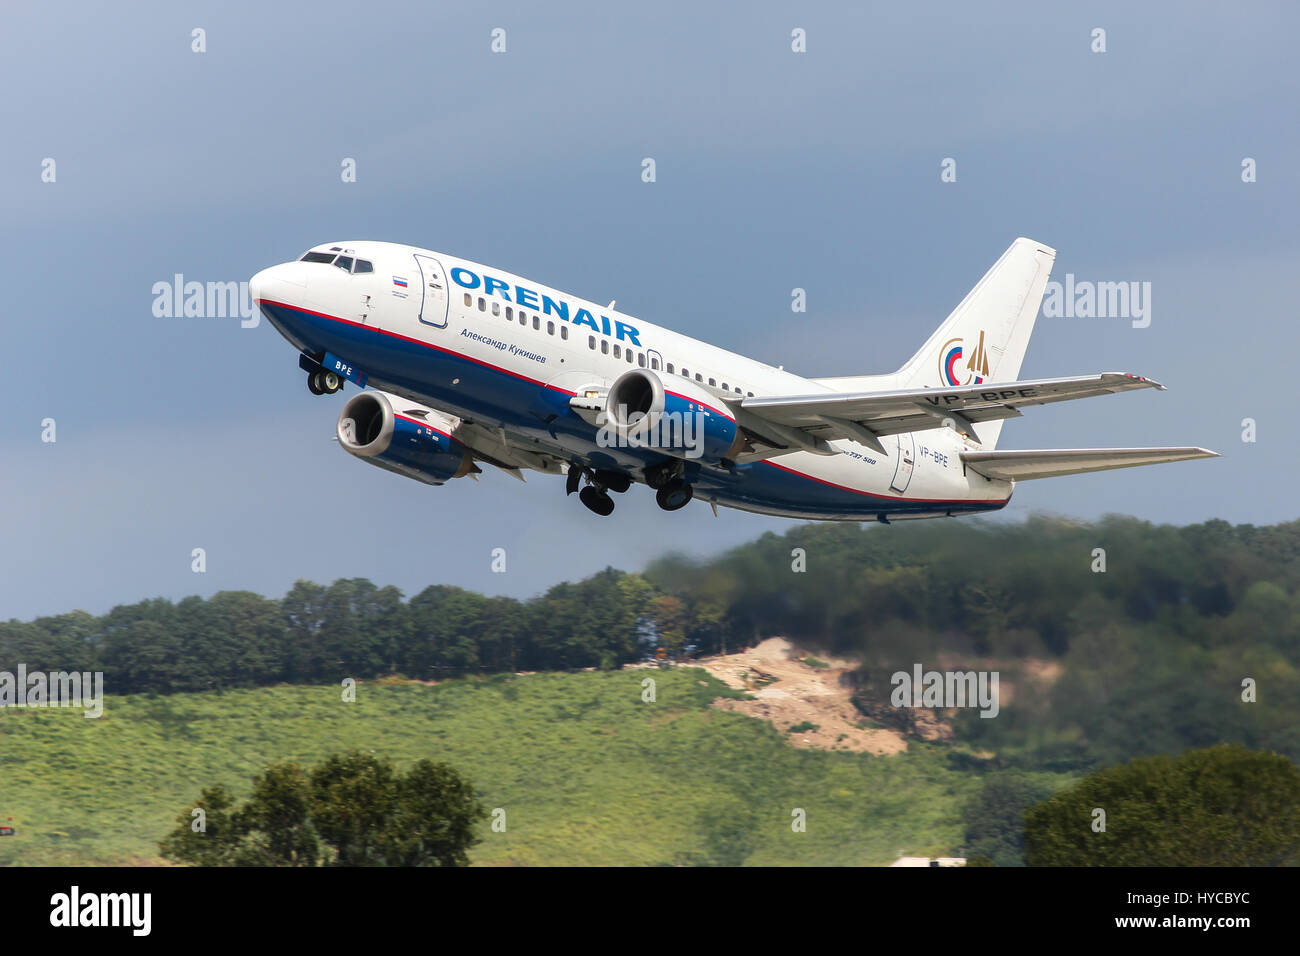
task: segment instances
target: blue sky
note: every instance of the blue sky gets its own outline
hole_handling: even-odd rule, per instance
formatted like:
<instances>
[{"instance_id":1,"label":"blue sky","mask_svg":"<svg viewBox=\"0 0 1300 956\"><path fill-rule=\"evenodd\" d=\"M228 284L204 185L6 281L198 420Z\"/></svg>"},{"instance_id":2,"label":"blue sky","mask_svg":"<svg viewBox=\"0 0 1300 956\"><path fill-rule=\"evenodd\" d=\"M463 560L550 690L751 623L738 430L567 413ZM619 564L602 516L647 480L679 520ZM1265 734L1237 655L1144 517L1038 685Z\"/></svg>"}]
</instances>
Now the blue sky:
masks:
<instances>
[{"instance_id":1,"label":"blue sky","mask_svg":"<svg viewBox=\"0 0 1300 956\"><path fill-rule=\"evenodd\" d=\"M1001 448L1201 443L1224 459L1022 484L1000 521L1042 510L1087 518L1118 511L1161 522L1291 520L1295 454L1289 410L1299 275L1297 74L1292 59L1300 12L1293 4L1104 3L1073 11L1039 4L748 4L728 9L690 5L309 3L7 5L0 14L3 234L6 413L0 416L0 534L5 544L0 620L240 587L278 596L295 580L361 575L414 592L434 582L524 596L611 564L633 570L670 549L707 554L791 523L696 505L666 516L643 489L622 498L612 519L597 519L541 475L523 485L499 473L431 489L362 465L329 441L343 396L311 397L289 346L265 323L247 330L235 319L155 318L151 286L178 273L200 281L237 281L326 239L371 238L407 242L482 261L812 376L889 371L910 354L1018 234L1058 248L1054 278L1152 282L1152 325L1135 330L1126 319L1040 319L1021 373L1027 377L1133 370L1170 388L1031 411L1003 429ZM792 288L807 289L808 312L790 313ZM340 182L342 158L357 159L358 182ZM192 548L207 550L207 573L190 572ZM957 183L939 182L944 157L957 160ZM507 573L489 571L494 547L507 549ZM790 52L793 28L807 30L807 54ZM507 53L489 52L494 27L506 29ZM1241 182L1242 158L1257 160L1258 182ZM191 53L192 28L206 29L207 53ZM41 443L41 420L55 418L58 442ZM1106 29L1107 53L1090 52L1093 28ZM1258 442L1240 440L1245 417L1258 420ZM57 182L40 182L43 158L56 159ZM656 159L658 182L640 181L645 156Z\"/></svg>"}]
</instances>

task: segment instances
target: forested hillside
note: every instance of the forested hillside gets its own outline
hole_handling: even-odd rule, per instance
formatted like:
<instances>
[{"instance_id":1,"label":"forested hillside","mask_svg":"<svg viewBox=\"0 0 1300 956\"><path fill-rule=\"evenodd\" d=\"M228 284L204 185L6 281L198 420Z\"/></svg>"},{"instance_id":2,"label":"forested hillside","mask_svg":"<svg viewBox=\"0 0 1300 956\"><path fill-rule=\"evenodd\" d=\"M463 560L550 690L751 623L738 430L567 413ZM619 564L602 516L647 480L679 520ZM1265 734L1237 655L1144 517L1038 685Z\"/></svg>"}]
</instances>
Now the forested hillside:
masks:
<instances>
[{"instance_id":1,"label":"forested hillside","mask_svg":"<svg viewBox=\"0 0 1300 956\"><path fill-rule=\"evenodd\" d=\"M435 584L406 601L397 589L350 578L325 586L301 581L279 601L244 592L122 605L99 617L83 612L0 625L0 670L103 670L108 693L172 692L291 683L334 682L393 674L427 680L478 673L620 667L662 646L676 659L733 649L776 634L862 662L861 694L879 697L894 670L931 666L996 667L1015 692L996 720L962 715L957 736L1005 764L1067 771L1227 740L1300 757L1300 598L1300 521L1266 528L1214 522L1184 527L1157 526L1121 516L1090 524L1037 516L1017 525L946 520L881 526L809 525L758 540L705 562L667 556L639 574L608 570L523 602ZM1053 664L1051 681L1027 680L1026 664ZM1243 679L1256 682L1257 702L1243 702Z\"/></svg>"}]
</instances>

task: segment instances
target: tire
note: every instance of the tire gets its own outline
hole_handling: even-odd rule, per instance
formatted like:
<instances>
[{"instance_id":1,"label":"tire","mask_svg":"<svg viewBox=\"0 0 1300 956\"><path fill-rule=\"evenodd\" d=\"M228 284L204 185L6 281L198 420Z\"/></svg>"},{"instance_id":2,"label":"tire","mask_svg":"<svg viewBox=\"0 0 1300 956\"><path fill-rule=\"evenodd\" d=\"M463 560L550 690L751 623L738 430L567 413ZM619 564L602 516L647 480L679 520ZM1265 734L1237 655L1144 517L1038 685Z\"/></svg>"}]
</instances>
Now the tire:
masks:
<instances>
[{"instance_id":1,"label":"tire","mask_svg":"<svg viewBox=\"0 0 1300 956\"><path fill-rule=\"evenodd\" d=\"M624 473L613 471L600 470L595 473L594 480L608 490L617 493L624 493L630 488L631 478Z\"/></svg>"},{"instance_id":2,"label":"tire","mask_svg":"<svg viewBox=\"0 0 1300 956\"><path fill-rule=\"evenodd\" d=\"M674 480L658 490L656 494L656 500L660 508L666 511L676 511L686 506L693 498L693 488L679 480Z\"/></svg>"},{"instance_id":3,"label":"tire","mask_svg":"<svg viewBox=\"0 0 1300 956\"><path fill-rule=\"evenodd\" d=\"M317 383L317 378L319 373L308 373L307 380L309 391L314 395L322 395L324 393Z\"/></svg>"},{"instance_id":4,"label":"tire","mask_svg":"<svg viewBox=\"0 0 1300 956\"><path fill-rule=\"evenodd\" d=\"M580 499L585 506L594 513L601 516L608 516L614 509L614 502L609 495L589 485L580 490Z\"/></svg>"}]
</instances>

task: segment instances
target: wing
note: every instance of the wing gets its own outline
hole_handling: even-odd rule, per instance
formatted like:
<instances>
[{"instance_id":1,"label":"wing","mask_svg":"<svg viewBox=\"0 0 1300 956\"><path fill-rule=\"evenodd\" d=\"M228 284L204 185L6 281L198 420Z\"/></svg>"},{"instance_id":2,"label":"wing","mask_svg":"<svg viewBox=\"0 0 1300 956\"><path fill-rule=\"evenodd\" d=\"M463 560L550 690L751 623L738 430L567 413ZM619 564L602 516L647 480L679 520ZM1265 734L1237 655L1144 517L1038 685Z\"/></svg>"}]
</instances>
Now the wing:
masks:
<instances>
[{"instance_id":1,"label":"wing","mask_svg":"<svg viewBox=\"0 0 1300 956\"><path fill-rule=\"evenodd\" d=\"M566 464L561 458L531 450L523 439L515 439L503 428L494 428L442 412L394 392L386 392L395 411L407 416L425 420L431 413L445 418L454 432L454 438L468 448L474 461L492 465L521 481L525 481L522 471L528 469L550 474L563 474Z\"/></svg>"},{"instance_id":2,"label":"wing","mask_svg":"<svg viewBox=\"0 0 1300 956\"><path fill-rule=\"evenodd\" d=\"M960 457L968 468L990 479L1007 479L1019 481L1160 463L1221 456L1201 447L1186 446L1162 448L1057 449L963 452Z\"/></svg>"},{"instance_id":3,"label":"wing","mask_svg":"<svg viewBox=\"0 0 1300 956\"><path fill-rule=\"evenodd\" d=\"M827 441L848 438L888 455L879 437L951 426L978 442L977 424L1021 416L1020 408L1145 388L1164 389L1157 381L1121 372L1089 376L983 384L958 388L926 388L871 392L826 392L807 395L753 397L729 403L738 413L738 423L772 451L757 451L744 457L749 460L800 450L823 454L834 454Z\"/></svg>"}]
</instances>

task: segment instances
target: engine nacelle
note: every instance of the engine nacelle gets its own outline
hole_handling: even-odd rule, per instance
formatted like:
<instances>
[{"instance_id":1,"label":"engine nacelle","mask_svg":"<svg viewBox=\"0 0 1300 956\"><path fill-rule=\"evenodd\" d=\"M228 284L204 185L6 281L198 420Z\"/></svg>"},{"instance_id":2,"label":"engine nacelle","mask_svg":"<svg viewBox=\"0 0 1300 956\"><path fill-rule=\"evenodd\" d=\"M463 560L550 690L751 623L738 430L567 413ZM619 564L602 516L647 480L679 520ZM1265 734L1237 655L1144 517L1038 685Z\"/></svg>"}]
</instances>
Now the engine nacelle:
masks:
<instances>
[{"instance_id":1,"label":"engine nacelle","mask_svg":"<svg viewBox=\"0 0 1300 956\"><path fill-rule=\"evenodd\" d=\"M344 406L337 425L338 441L347 452L374 465L428 484L437 485L477 470L468 449L453 437L459 420L425 406L376 390L366 390L354 396Z\"/></svg>"},{"instance_id":2,"label":"engine nacelle","mask_svg":"<svg viewBox=\"0 0 1300 956\"><path fill-rule=\"evenodd\" d=\"M744 440L734 418L722 400L689 379L672 376L664 378L651 369L633 368L620 375L609 388L604 409L598 423L601 427L596 440L603 447L652 448L673 456L713 463L732 457L744 446Z\"/></svg>"}]
</instances>

